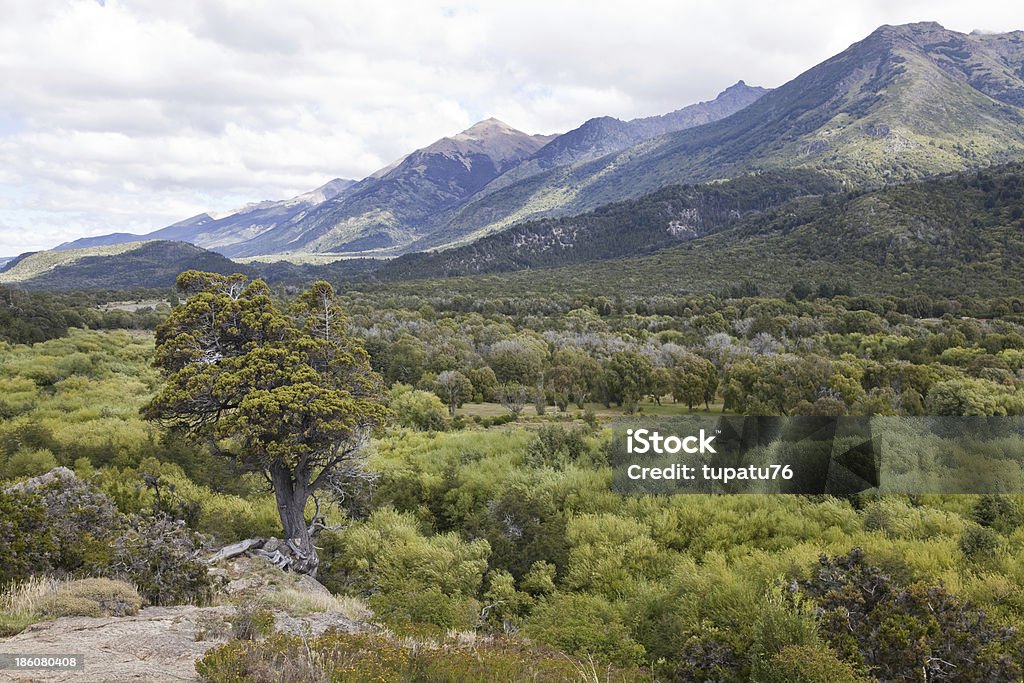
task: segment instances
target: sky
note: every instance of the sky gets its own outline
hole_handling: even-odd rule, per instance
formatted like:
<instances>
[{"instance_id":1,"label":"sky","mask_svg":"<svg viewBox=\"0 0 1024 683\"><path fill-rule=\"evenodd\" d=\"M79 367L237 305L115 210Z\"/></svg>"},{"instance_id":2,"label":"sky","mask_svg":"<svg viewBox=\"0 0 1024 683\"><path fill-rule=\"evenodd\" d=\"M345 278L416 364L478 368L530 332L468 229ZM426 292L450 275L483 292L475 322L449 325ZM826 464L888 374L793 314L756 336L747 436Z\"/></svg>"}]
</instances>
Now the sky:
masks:
<instances>
[{"instance_id":1,"label":"sky","mask_svg":"<svg viewBox=\"0 0 1024 683\"><path fill-rule=\"evenodd\" d=\"M869 34L880 25L933 20L959 32L1024 30L1024 12L1019 3L952 0L743 2L728 0L597 2L590 0L445 1L229 0L0 0L0 253L0 257L46 248L78 237L116 232L148 232L204 211L225 212L251 201L285 198L311 190L335 177L360 179L409 152L492 116L529 133L562 133L595 116L610 115L625 119L662 113L708 99L741 78L751 85L776 87Z\"/></svg>"}]
</instances>

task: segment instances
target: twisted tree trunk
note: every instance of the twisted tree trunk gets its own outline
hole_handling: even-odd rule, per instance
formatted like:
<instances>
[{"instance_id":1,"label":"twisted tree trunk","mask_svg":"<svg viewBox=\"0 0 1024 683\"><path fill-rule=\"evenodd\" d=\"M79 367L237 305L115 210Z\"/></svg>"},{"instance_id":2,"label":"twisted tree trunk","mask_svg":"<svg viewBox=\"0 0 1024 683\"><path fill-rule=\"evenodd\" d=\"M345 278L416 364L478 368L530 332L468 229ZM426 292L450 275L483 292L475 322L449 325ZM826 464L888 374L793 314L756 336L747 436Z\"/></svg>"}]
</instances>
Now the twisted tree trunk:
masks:
<instances>
[{"instance_id":1,"label":"twisted tree trunk","mask_svg":"<svg viewBox=\"0 0 1024 683\"><path fill-rule=\"evenodd\" d=\"M295 476L292 470L282 463L273 463L270 468L270 473L278 509L284 530L284 537L291 554L282 553L283 558L271 558L278 566L315 577L320 563L311 535L311 530L305 519L304 511L311 492L305 482L305 478Z\"/></svg>"}]
</instances>

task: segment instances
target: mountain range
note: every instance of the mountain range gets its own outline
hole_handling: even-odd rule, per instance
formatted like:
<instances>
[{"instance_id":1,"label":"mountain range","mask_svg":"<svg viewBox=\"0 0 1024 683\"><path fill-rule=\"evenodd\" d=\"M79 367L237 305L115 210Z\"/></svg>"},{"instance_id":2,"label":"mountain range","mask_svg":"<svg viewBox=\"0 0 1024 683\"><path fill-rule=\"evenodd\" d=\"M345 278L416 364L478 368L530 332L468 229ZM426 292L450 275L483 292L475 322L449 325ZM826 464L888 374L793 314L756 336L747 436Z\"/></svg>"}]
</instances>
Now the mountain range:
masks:
<instances>
[{"instance_id":1,"label":"mountain range","mask_svg":"<svg viewBox=\"0 0 1024 683\"><path fill-rule=\"evenodd\" d=\"M220 218L205 213L145 235L116 234L77 240L61 245L57 249L76 249L154 239L181 240L233 257L245 257L287 253L394 253L416 249L410 246L445 226L451 215L468 202L509 183L526 178L562 164L583 162L626 148L648 138L717 120L736 112L765 93L766 89L751 87L740 81L711 101L695 104L665 115L624 121L608 117L589 120L578 128L559 136L529 135L491 117L454 136L443 138L402 158L359 182L335 180L308 194L279 202L262 202Z\"/></svg>"},{"instance_id":2,"label":"mountain range","mask_svg":"<svg viewBox=\"0 0 1024 683\"><path fill-rule=\"evenodd\" d=\"M259 202L222 217L204 213L146 235L111 235L80 240L59 247L78 250L142 240L181 240L230 257L303 258L313 254L400 257L389 261L350 259L329 269L330 273L397 279L511 271L631 257L689 245L722 244L711 238L806 198L870 191L1024 159L1024 31L1003 34L957 33L932 22L881 27L847 49L772 91L738 82L713 99L661 116L624 121L599 116L560 136L528 135L492 118L414 152L360 181L335 180L309 193L284 201ZM280 265L273 273L282 277L309 269Z\"/></svg>"}]
</instances>

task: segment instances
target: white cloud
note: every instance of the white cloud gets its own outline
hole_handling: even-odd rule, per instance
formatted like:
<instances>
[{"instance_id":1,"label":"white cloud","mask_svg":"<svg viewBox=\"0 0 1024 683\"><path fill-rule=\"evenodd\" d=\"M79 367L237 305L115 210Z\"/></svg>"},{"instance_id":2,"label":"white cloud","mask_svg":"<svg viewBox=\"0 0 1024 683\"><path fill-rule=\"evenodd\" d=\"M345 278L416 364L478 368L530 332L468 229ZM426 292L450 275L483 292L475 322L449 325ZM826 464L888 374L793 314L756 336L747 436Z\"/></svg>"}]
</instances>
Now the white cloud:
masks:
<instances>
[{"instance_id":1,"label":"white cloud","mask_svg":"<svg viewBox=\"0 0 1024 683\"><path fill-rule=\"evenodd\" d=\"M879 24L934 19L955 30L1024 28L1016 3L892 2L824 3L802 0L781 5L725 0L593 2L524 0L514 3L462 0L389 3L258 0L34 0L0 0L0 199L0 256L44 247L87 234L151 230L204 210L225 210L247 201L296 195L334 177L362 177L407 152L492 115L529 132L562 132L597 114L627 118L662 113L712 96L741 77L749 83L775 87L866 35Z\"/></svg>"}]
</instances>

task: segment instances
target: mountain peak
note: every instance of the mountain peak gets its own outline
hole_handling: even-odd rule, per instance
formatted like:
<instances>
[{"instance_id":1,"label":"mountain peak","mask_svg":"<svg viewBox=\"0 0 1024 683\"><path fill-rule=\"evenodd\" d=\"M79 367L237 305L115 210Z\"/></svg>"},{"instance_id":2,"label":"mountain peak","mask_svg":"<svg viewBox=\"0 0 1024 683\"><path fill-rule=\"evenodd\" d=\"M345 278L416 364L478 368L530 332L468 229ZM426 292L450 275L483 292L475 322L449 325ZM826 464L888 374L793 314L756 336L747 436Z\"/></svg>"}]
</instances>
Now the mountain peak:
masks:
<instances>
[{"instance_id":1,"label":"mountain peak","mask_svg":"<svg viewBox=\"0 0 1024 683\"><path fill-rule=\"evenodd\" d=\"M879 27L869 35L867 39L876 38L906 38L912 40L944 34L956 33L947 29L937 22L930 21L894 25L886 24Z\"/></svg>"},{"instance_id":2,"label":"mountain peak","mask_svg":"<svg viewBox=\"0 0 1024 683\"><path fill-rule=\"evenodd\" d=\"M768 92L768 89L757 86L750 86L741 79L734 84L726 88L716 96L715 100L724 100L730 98L739 96L746 97L752 94L760 95Z\"/></svg>"},{"instance_id":3,"label":"mountain peak","mask_svg":"<svg viewBox=\"0 0 1024 683\"><path fill-rule=\"evenodd\" d=\"M453 139L460 140L477 140L482 139L496 135L525 135L525 134L502 121L494 117L490 117L474 124L465 130L452 137Z\"/></svg>"}]
</instances>

